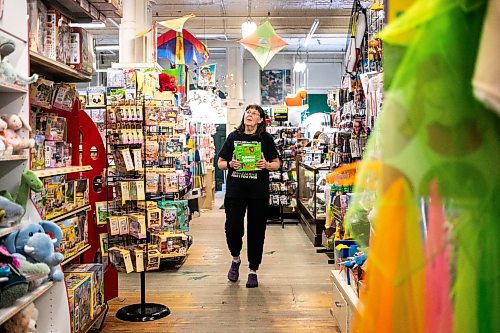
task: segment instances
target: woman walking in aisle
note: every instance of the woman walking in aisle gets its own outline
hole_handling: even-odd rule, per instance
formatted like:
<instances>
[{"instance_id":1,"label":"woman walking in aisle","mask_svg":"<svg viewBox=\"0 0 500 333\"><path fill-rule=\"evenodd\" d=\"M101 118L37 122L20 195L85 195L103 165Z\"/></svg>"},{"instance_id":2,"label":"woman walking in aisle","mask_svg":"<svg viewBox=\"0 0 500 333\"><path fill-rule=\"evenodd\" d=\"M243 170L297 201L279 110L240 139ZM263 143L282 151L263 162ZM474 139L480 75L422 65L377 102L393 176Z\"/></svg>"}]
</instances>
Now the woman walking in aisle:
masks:
<instances>
[{"instance_id":1,"label":"woman walking in aisle","mask_svg":"<svg viewBox=\"0 0 500 333\"><path fill-rule=\"evenodd\" d=\"M235 130L229 134L219 154L218 165L219 169L228 171L224 204L226 218L225 229L227 244L233 258L230 269L227 276L230 281L235 282L239 279L240 254L242 247L242 240L244 233L244 217L247 212L247 252L250 271L246 285L247 289L258 287L257 272L262 259L269 202L269 171L279 170L280 163L272 135L266 132L265 111L258 105L247 105L241 124ZM257 159L254 169L252 159ZM256 152L260 158L254 158Z\"/></svg>"}]
</instances>

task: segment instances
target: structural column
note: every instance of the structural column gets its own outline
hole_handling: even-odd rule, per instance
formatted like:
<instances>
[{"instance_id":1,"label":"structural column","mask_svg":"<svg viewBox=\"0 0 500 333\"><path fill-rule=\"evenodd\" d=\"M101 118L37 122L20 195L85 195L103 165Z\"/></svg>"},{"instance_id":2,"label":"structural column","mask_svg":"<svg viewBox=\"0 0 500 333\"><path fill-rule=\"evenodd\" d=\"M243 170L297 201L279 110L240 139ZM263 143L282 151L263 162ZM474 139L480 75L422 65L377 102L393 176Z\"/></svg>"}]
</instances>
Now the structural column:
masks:
<instances>
[{"instance_id":1,"label":"structural column","mask_svg":"<svg viewBox=\"0 0 500 333\"><path fill-rule=\"evenodd\" d=\"M119 62L123 64L130 63L152 62L151 32L144 37L136 37L137 34L152 27L152 15L151 10L153 1L149 0L122 0L123 10L123 15L120 26L119 33L120 52L119 57Z\"/></svg>"},{"instance_id":2,"label":"structural column","mask_svg":"<svg viewBox=\"0 0 500 333\"><path fill-rule=\"evenodd\" d=\"M227 112L226 133L228 134L236 127L240 124L244 107L243 92L244 83L243 76L243 59L240 50L239 44L235 43L227 47L226 55L227 57L227 76L226 83L228 86L227 91L228 95L227 104Z\"/></svg>"}]
</instances>

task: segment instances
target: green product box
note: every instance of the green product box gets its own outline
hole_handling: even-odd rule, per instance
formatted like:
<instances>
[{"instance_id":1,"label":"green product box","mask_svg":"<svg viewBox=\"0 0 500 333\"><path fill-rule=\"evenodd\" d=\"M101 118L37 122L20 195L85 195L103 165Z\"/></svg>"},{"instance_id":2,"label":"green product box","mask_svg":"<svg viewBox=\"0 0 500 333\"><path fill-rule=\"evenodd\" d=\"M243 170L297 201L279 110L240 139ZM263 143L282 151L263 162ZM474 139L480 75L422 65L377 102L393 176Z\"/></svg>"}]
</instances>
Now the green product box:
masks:
<instances>
[{"instance_id":1,"label":"green product box","mask_svg":"<svg viewBox=\"0 0 500 333\"><path fill-rule=\"evenodd\" d=\"M262 158L261 142L235 142L234 155L236 160L242 164L242 167L241 167L235 171L257 171L261 169L256 166L256 162Z\"/></svg>"}]
</instances>

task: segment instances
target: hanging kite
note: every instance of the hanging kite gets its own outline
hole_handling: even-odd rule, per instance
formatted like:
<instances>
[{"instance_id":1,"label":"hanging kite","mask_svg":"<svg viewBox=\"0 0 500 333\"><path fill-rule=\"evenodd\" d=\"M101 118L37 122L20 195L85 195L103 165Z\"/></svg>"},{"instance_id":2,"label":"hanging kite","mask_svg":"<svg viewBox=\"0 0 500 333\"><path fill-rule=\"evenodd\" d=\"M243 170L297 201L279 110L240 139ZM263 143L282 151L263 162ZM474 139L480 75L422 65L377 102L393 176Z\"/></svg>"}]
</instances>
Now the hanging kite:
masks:
<instances>
[{"instance_id":1,"label":"hanging kite","mask_svg":"<svg viewBox=\"0 0 500 333\"><path fill-rule=\"evenodd\" d=\"M262 69L268 64L275 55L288 45L275 31L270 22L267 21L257 27L256 31L251 35L240 40L240 42L254 57L260 65Z\"/></svg>"},{"instance_id":2,"label":"hanging kite","mask_svg":"<svg viewBox=\"0 0 500 333\"><path fill-rule=\"evenodd\" d=\"M208 59L209 53L207 47L190 33L185 29L180 32L170 30L157 38L157 55L158 59L167 59L172 63L178 65L191 63L191 61L201 64Z\"/></svg>"}]
</instances>

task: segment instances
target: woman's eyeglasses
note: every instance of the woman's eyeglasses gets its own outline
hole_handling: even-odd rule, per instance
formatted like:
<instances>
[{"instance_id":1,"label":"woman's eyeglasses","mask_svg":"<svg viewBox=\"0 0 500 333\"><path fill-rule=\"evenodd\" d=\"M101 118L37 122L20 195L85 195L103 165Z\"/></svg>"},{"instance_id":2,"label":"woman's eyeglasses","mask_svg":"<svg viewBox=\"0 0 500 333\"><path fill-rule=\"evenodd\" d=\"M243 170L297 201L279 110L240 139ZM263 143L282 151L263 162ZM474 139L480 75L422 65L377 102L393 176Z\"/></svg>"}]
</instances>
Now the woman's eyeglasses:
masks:
<instances>
[{"instance_id":1,"label":"woman's eyeglasses","mask_svg":"<svg viewBox=\"0 0 500 333\"><path fill-rule=\"evenodd\" d=\"M253 117L258 117L256 116L260 117L260 112L251 110L247 110L246 109L245 114L255 116Z\"/></svg>"}]
</instances>

